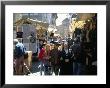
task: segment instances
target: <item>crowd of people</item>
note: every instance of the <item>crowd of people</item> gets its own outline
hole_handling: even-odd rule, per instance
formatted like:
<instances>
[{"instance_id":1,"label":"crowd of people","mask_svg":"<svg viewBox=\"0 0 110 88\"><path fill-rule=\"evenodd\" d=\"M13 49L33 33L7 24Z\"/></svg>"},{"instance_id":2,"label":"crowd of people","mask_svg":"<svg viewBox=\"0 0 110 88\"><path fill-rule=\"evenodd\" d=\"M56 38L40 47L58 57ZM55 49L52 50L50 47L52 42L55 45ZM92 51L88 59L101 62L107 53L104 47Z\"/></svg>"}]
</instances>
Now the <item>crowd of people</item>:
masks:
<instances>
[{"instance_id":1,"label":"crowd of people","mask_svg":"<svg viewBox=\"0 0 110 88\"><path fill-rule=\"evenodd\" d=\"M85 24L83 29L76 28L73 35L73 38L67 38L66 41L62 41L64 40L55 42L57 41L52 41L52 43L48 43L45 40L41 47L38 58L40 59L41 65L41 72L42 74L43 63L44 65L44 73L46 68L48 71L49 69L45 67L51 67L51 72L54 72L56 76L57 75L80 75L95 74L97 73L97 69L96 71L97 66L93 66L92 63L96 61L97 61L97 33L96 24L92 23L91 27L90 27L86 24ZM46 62L48 62L48 66L47 64L45 65Z\"/></svg>"},{"instance_id":2,"label":"crowd of people","mask_svg":"<svg viewBox=\"0 0 110 88\"><path fill-rule=\"evenodd\" d=\"M92 65L95 60L97 63L97 28L96 23L92 23L92 24L88 26L86 23L84 26L84 28L80 29L81 28L76 28L71 39L69 36L65 41L60 39L59 40L61 41L55 41L53 40L48 42L46 40L41 43L39 49L41 50L38 53L38 58L40 65L40 74L42 75L43 70L44 72L44 74L47 75L52 75L54 73L56 75L80 75L97 74L97 66L94 66ZM24 46L22 43L16 40L17 41L14 41L15 46L14 53L14 57L16 61L15 70L17 75L22 74L22 67L24 66L23 59L25 59L26 56L27 58Z\"/></svg>"}]
</instances>

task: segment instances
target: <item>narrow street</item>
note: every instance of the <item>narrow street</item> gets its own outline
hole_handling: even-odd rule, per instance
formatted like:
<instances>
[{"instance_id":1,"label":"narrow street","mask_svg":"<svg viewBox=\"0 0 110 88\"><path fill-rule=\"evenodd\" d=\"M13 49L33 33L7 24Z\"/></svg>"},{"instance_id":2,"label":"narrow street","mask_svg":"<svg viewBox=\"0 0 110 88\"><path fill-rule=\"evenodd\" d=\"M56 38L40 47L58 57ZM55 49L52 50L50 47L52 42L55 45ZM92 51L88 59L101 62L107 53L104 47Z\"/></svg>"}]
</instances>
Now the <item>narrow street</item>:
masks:
<instances>
[{"instance_id":1,"label":"narrow street","mask_svg":"<svg viewBox=\"0 0 110 88\"><path fill-rule=\"evenodd\" d=\"M16 13L18 14L14 14L14 59L16 59L16 61L14 69L16 68L16 73L14 74L21 74L25 75L25 74L30 76L33 75L39 76L50 75L96 75L97 73L97 14L95 13L80 13L82 14L76 13L62 13L64 14L58 13L37 13L31 14L33 13L20 14ZM26 68L22 66L25 66L29 68L29 73L24 69ZM96 65L91 64L96 61ZM34 58L37 60L33 61L33 59ZM24 62L22 65L23 60L24 58Z\"/></svg>"}]
</instances>

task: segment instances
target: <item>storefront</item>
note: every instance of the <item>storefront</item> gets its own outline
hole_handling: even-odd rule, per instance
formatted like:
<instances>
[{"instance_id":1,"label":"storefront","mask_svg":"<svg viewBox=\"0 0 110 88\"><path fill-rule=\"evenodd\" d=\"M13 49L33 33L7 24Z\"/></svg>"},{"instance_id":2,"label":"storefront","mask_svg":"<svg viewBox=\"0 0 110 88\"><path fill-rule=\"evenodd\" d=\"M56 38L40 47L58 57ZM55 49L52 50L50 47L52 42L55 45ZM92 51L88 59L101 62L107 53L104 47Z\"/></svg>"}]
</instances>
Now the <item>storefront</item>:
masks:
<instances>
[{"instance_id":1,"label":"storefront","mask_svg":"<svg viewBox=\"0 0 110 88\"><path fill-rule=\"evenodd\" d=\"M27 51L32 51L32 53L36 53L37 51L39 40L40 39L44 39L46 37L46 33L48 28L48 23L44 23L36 20L28 19L30 18L24 18L26 19L21 19L14 23L14 27L16 30L15 29L16 33L16 37L15 36L14 34L14 38L20 38L21 38L24 45Z\"/></svg>"}]
</instances>

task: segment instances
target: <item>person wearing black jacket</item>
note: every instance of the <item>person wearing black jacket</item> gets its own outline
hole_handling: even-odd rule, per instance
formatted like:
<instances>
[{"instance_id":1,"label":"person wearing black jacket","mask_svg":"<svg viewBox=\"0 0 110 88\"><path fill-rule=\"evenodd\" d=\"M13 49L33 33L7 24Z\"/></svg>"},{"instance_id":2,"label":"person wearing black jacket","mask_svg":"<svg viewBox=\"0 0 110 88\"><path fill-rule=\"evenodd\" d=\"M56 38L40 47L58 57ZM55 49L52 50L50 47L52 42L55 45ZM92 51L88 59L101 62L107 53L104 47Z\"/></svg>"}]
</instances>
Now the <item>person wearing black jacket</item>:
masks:
<instances>
[{"instance_id":1,"label":"person wearing black jacket","mask_svg":"<svg viewBox=\"0 0 110 88\"><path fill-rule=\"evenodd\" d=\"M92 56L90 60L88 61L90 62L89 65L92 65L92 62L97 60L97 31L96 24L94 23L92 23L92 28L89 32L89 36L90 44L91 56Z\"/></svg>"},{"instance_id":2,"label":"person wearing black jacket","mask_svg":"<svg viewBox=\"0 0 110 88\"><path fill-rule=\"evenodd\" d=\"M83 47L82 48L81 42L78 41L80 40L76 39L74 45L72 47L72 52L74 55L73 68L73 74L76 75L81 75L82 74L82 70L84 65L82 64L85 64L86 61L84 60L86 59Z\"/></svg>"},{"instance_id":3,"label":"person wearing black jacket","mask_svg":"<svg viewBox=\"0 0 110 88\"><path fill-rule=\"evenodd\" d=\"M73 67L72 69L71 59L72 55L70 51L67 51L69 50L63 47L62 52L61 50L61 55L60 68L60 75L72 75L72 71Z\"/></svg>"},{"instance_id":4,"label":"person wearing black jacket","mask_svg":"<svg viewBox=\"0 0 110 88\"><path fill-rule=\"evenodd\" d=\"M64 46L62 50L60 53L61 56L60 61L60 75L64 75L65 73L65 63L66 53L64 49Z\"/></svg>"},{"instance_id":5,"label":"person wearing black jacket","mask_svg":"<svg viewBox=\"0 0 110 88\"><path fill-rule=\"evenodd\" d=\"M81 75L85 75L86 73L86 54L85 47L84 43L81 43L81 47L80 58L79 62L81 66L80 71L79 75L80 74Z\"/></svg>"}]
</instances>

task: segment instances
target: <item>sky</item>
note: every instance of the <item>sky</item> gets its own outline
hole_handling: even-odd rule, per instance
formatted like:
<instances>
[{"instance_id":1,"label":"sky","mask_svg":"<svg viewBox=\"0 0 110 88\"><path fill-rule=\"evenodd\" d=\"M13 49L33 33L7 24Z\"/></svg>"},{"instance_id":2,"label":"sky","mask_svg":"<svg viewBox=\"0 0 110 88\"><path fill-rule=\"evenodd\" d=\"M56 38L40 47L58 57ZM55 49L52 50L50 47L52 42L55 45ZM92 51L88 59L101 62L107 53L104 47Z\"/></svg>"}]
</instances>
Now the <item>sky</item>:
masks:
<instances>
[{"instance_id":1,"label":"sky","mask_svg":"<svg viewBox=\"0 0 110 88\"><path fill-rule=\"evenodd\" d=\"M61 14L59 13L57 14L58 18L56 20L56 26L57 26L61 25L63 20L68 17L68 14L62 14L64 13Z\"/></svg>"}]
</instances>

